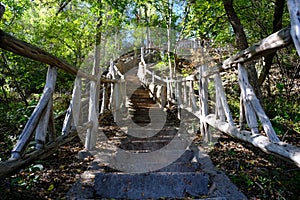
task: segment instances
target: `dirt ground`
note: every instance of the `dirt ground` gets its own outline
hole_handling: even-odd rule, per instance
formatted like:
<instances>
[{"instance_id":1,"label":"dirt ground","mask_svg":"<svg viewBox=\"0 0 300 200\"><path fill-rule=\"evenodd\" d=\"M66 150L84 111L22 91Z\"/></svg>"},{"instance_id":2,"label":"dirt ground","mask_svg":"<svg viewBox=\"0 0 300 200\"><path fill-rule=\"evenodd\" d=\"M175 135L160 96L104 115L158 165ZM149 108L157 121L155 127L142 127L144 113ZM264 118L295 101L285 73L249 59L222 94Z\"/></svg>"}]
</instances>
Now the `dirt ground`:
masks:
<instances>
[{"instance_id":1,"label":"dirt ground","mask_svg":"<svg viewBox=\"0 0 300 200\"><path fill-rule=\"evenodd\" d=\"M266 154L248 144L239 141L222 134L218 141L211 150L209 154L216 167L224 171L230 178L249 199L276 199L299 200L300 192L300 168L292 164L279 159L271 155ZM8 178L0 179L0 199L64 199L67 192L76 181L80 175L85 171L93 159L89 158L80 161L77 157L77 152L83 149L80 139L76 138L71 142L66 145L61 147L56 153L44 160L39 160L19 173ZM299 145L299 140L295 140L295 136L291 136L294 144Z\"/></svg>"}]
</instances>

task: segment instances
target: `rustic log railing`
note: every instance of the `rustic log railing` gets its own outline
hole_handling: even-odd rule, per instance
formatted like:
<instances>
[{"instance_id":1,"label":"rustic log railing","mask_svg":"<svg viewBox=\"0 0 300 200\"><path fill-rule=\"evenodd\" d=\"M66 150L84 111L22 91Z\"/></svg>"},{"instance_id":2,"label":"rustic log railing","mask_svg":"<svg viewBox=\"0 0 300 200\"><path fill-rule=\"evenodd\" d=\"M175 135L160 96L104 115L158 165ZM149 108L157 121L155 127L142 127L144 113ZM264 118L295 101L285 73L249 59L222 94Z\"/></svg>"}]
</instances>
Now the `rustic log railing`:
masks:
<instances>
[{"instance_id":1,"label":"rustic log railing","mask_svg":"<svg viewBox=\"0 0 300 200\"><path fill-rule=\"evenodd\" d=\"M221 64L214 67L199 66L198 74L184 78L180 77L174 80L157 76L154 72L147 69L147 65L142 57L139 67L139 77L141 81L148 86L152 94L158 99L165 99L176 102L179 110L184 109L192 113L199 118L200 128L201 133L205 141L209 141L211 137L210 127L217 129L231 136L248 142L264 151L293 162L300 168L300 148L280 141L274 130L268 117L265 113L250 84L249 84L247 72L243 66L244 62L250 61L266 55L279 49L291 44L292 40L290 33L290 28L285 28L278 32L271 35L259 43L254 45L232 57L226 60ZM220 72L236 66L238 67L238 77L241 94L241 102L240 113L245 112L246 120L248 126L250 130L246 130L242 124L236 125L231 114L226 98L221 77ZM215 107L209 106L208 98L209 96L208 82L214 82L215 93ZM265 135L260 134L258 127L258 120L261 122ZM194 86L198 85L199 95L198 101L195 97ZM158 89L166 87L168 92L166 93L156 92L163 90ZM143 48L141 55L143 57Z\"/></svg>"},{"instance_id":2,"label":"rustic log railing","mask_svg":"<svg viewBox=\"0 0 300 200\"><path fill-rule=\"evenodd\" d=\"M208 141L211 136L210 126L239 139L250 142L264 151L292 161L300 168L300 152L299 148L279 141L272 127L269 119L265 114L248 81L246 72L243 67L243 63L277 50L288 45L293 41L300 56L299 39L300 25L298 15L298 3L293 0L289 0L288 4L292 20L291 28L286 28L271 35L257 44L224 61L221 65L213 67L199 66L198 74L184 78L170 79L161 77L149 70L144 58L145 50L141 51L140 61L134 59L128 65L139 64L138 77L151 89L153 96L160 100L163 107L172 101L178 104L179 109L184 109L192 113L199 118L200 129L204 139ZM96 73L89 74L79 70L66 62L32 45L17 39L1 30L0 31L0 48L41 62L49 65L44 92L37 106L33 112L12 152L11 159L0 163L0 177L4 177L36 159L49 155L59 146L71 140L80 132L85 138L85 146L87 150L92 150L95 146L98 123L97 119L98 115L108 109L115 112L126 104L125 100L126 96L124 78L124 69L117 67L112 63L108 74L106 78L102 78ZM59 68L70 74L77 75L75 82L72 99L63 124L62 135L56 138L52 96L54 91L57 73L55 68ZM221 78L220 71L224 71L238 65L239 75L239 82L241 90L241 110L245 110L246 118L250 131L238 127L234 122L228 106ZM213 114L208 101L208 80L212 76L215 84L216 103ZM27 147L32 138L35 134L36 150L29 153ZM257 118L259 119L267 136L259 134ZM195 98L194 88L197 84L199 91L199 99ZM99 111L99 91L102 95L101 108ZM90 89L83 88L84 82L89 82ZM105 83L105 87L101 89L100 85ZM150 75L150 80L146 79Z\"/></svg>"}]
</instances>

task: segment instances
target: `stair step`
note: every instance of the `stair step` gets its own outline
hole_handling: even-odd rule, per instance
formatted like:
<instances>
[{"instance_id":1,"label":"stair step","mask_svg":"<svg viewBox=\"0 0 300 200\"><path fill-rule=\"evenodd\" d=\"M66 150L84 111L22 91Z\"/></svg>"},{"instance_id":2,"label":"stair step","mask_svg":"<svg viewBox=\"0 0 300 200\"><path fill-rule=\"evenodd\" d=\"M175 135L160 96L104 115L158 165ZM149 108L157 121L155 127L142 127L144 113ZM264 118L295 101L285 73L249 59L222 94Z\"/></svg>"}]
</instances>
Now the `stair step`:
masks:
<instances>
[{"instance_id":1,"label":"stair step","mask_svg":"<svg viewBox=\"0 0 300 200\"><path fill-rule=\"evenodd\" d=\"M182 198L190 196L198 197L203 196L208 194L209 175L199 172L178 172L174 173L166 172L157 172L155 173L150 173L138 174L134 173L130 174L126 173L100 173L95 176L94 194L96 198L139 199L147 199L152 198L157 199L162 197L167 198Z\"/></svg>"}]
</instances>

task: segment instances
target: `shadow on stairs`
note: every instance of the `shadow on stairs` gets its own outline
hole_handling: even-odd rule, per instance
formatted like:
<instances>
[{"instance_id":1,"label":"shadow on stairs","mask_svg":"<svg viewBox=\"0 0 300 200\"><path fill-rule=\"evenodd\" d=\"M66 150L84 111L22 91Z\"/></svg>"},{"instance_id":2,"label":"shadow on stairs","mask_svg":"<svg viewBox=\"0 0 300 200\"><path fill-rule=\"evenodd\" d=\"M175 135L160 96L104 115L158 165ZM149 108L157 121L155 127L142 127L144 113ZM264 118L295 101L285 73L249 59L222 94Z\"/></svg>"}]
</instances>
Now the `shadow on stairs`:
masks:
<instances>
[{"instance_id":1,"label":"shadow on stairs","mask_svg":"<svg viewBox=\"0 0 300 200\"><path fill-rule=\"evenodd\" d=\"M104 134L97 139L96 151L93 155L95 159L87 171L83 173L81 177L68 193L66 199L185 199L189 198L194 199L232 199L236 200L247 199L229 179L224 173L215 169L208 155L193 143L183 143L184 148L183 151L173 150L168 149L165 152L159 153L161 149L175 141L180 145L184 142L182 138L175 135L183 135L187 133L180 131L181 123L173 112L160 109L158 105L151 99L147 91L142 87L138 87L132 94L130 100L129 115L122 119L122 123L118 123L114 122L112 114L106 116L105 121L100 122L99 132ZM163 121L163 126L154 131L156 126ZM124 156L119 159L123 152L127 152L129 156ZM137 155L143 155L138 159L130 160ZM150 157L146 157L149 154L157 155ZM171 163L169 157L174 157ZM162 118L166 118L165 122Z\"/></svg>"}]
</instances>

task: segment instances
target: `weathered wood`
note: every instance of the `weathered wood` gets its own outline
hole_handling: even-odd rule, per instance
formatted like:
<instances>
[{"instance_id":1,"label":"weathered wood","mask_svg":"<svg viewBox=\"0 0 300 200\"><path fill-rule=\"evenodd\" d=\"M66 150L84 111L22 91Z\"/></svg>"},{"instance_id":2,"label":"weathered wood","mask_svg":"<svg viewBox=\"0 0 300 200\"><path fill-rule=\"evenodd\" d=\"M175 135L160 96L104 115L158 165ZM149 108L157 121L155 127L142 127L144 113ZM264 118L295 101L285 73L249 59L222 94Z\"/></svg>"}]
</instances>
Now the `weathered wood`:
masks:
<instances>
[{"instance_id":1,"label":"weathered wood","mask_svg":"<svg viewBox=\"0 0 300 200\"><path fill-rule=\"evenodd\" d=\"M53 100L52 98L50 99L51 103L49 103L51 106L50 110L50 114L48 126L48 131L49 133L48 132L49 137L47 138L49 138L49 142L53 142L56 138L55 120L54 117L53 104L52 100Z\"/></svg>"},{"instance_id":2,"label":"weathered wood","mask_svg":"<svg viewBox=\"0 0 300 200\"><path fill-rule=\"evenodd\" d=\"M93 122L91 121L87 121L89 122L85 122L83 125L79 126L76 127L77 133L80 135L85 133L83 132L85 132L89 129L93 127ZM83 137L82 139L84 139Z\"/></svg>"},{"instance_id":3,"label":"weathered wood","mask_svg":"<svg viewBox=\"0 0 300 200\"><path fill-rule=\"evenodd\" d=\"M49 67L46 80L45 88L50 88L52 91L52 93L48 102L48 104L45 109L36 128L36 130L35 141L37 142L36 147L38 149L44 148L43 147L46 141L47 128L48 128L49 121L52 107L53 104L52 97L55 87L57 72L55 67Z\"/></svg>"},{"instance_id":4,"label":"weathered wood","mask_svg":"<svg viewBox=\"0 0 300 200\"><path fill-rule=\"evenodd\" d=\"M23 155L26 148L30 141L32 135L38 124L44 110L48 104L53 92L57 73L55 68L49 68L49 69L47 77L48 80L42 95L37 105L28 121L25 126L15 146L12 151L11 159L18 159Z\"/></svg>"},{"instance_id":5,"label":"weathered wood","mask_svg":"<svg viewBox=\"0 0 300 200\"><path fill-rule=\"evenodd\" d=\"M82 97L82 79L80 77L76 77L74 85L74 88L71 103L73 112L72 116L73 120L73 126L77 127L78 126L79 126L80 117L81 113L81 108L84 103ZM87 99L86 102L87 104Z\"/></svg>"},{"instance_id":6,"label":"weathered wood","mask_svg":"<svg viewBox=\"0 0 300 200\"><path fill-rule=\"evenodd\" d=\"M185 80L183 83L182 81L182 87L183 85L182 89L183 87L183 93L182 91L183 95L183 108L187 107L188 105L188 96L187 91L188 93L187 88L187 84Z\"/></svg>"},{"instance_id":7,"label":"weathered wood","mask_svg":"<svg viewBox=\"0 0 300 200\"><path fill-rule=\"evenodd\" d=\"M234 123L231 112L229 108L229 106L226 99L226 95L223 87L221 77L219 73L216 73L214 77L215 82L215 86L220 99L220 102L222 106L222 110L223 110L227 120L229 124L234 125Z\"/></svg>"},{"instance_id":8,"label":"weathered wood","mask_svg":"<svg viewBox=\"0 0 300 200\"><path fill-rule=\"evenodd\" d=\"M213 75L216 74L220 73L222 70L222 65L220 64L215 65L217 66L210 67L206 70L208 71L204 71L206 72L202 74L202 77L208 77Z\"/></svg>"},{"instance_id":9,"label":"weathered wood","mask_svg":"<svg viewBox=\"0 0 300 200\"><path fill-rule=\"evenodd\" d=\"M291 28L290 33L292 37L293 41L299 56L300 56L300 4L299 0L288 0L287 3L290 16L291 22Z\"/></svg>"},{"instance_id":10,"label":"weathered wood","mask_svg":"<svg viewBox=\"0 0 300 200\"><path fill-rule=\"evenodd\" d=\"M138 76L140 81L145 84L145 83L146 79L145 81L146 72L145 67L142 63L141 61L139 64L137 76Z\"/></svg>"},{"instance_id":11,"label":"weathered wood","mask_svg":"<svg viewBox=\"0 0 300 200\"><path fill-rule=\"evenodd\" d=\"M19 171L22 168L32 163L36 160L38 159L42 159L52 154L56 151L58 147L63 145L71 141L77 136L77 132L73 132L68 135L63 135L57 138L54 142L46 144L44 148L39 150L35 150L35 151L29 154L24 155L23 159L19 160L10 160L2 162L0 162L0 178L3 178L8 176Z\"/></svg>"},{"instance_id":12,"label":"weathered wood","mask_svg":"<svg viewBox=\"0 0 300 200\"><path fill-rule=\"evenodd\" d=\"M201 118L204 118L207 114L208 116L208 83L207 78L203 77L202 76L203 72L204 74L207 69L207 66L200 66L199 69L199 91L200 99L199 97L200 102L200 106ZM209 138L209 128L208 124L204 121L200 119L200 130L205 142L207 142Z\"/></svg>"},{"instance_id":13,"label":"weathered wood","mask_svg":"<svg viewBox=\"0 0 300 200\"><path fill-rule=\"evenodd\" d=\"M72 122L74 127L78 126L79 115L81 106L81 101L82 81L80 77L76 77L73 89L72 98L69 105L65 118L63 123L62 134L64 135L68 134L71 128Z\"/></svg>"},{"instance_id":14,"label":"weathered wood","mask_svg":"<svg viewBox=\"0 0 300 200\"><path fill-rule=\"evenodd\" d=\"M182 83L178 82L176 82L175 85L176 89L175 87L176 95L176 97L175 97L177 101L177 104L179 108L183 108L184 106L183 107L182 94Z\"/></svg>"},{"instance_id":15,"label":"weathered wood","mask_svg":"<svg viewBox=\"0 0 300 200\"><path fill-rule=\"evenodd\" d=\"M36 132L35 137L36 145L36 149L41 149L43 148L46 141L47 131L48 126L50 117L51 107L53 102L52 100L52 96L51 96L47 105L44 111L43 112L35 131Z\"/></svg>"},{"instance_id":16,"label":"weathered wood","mask_svg":"<svg viewBox=\"0 0 300 200\"><path fill-rule=\"evenodd\" d=\"M113 89L114 87L113 91L112 98L113 96L111 104L112 106L111 110L112 110L115 122L119 121L119 114L118 116L117 112L120 107L120 101L121 97L120 94L121 96L119 85L120 85L119 83L115 83Z\"/></svg>"},{"instance_id":17,"label":"weathered wood","mask_svg":"<svg viewBox=\"0 0 300 200\"><path fill-rule=\"evenodd\" d=\"M193 82L191 81L189 81L190 93L190 99L191 105L193 110L196 111L198 110L198 107L196 101L194 90L193 86Z\"/></svg>"},{"instance_id":18,"label":"weathered wood","mask_svg":"<svg viewBox=\"0 0 300 200\"><path fill-rule=\"evenodd\" d=\"M247 131L240 131L234 126L230 125L230 124L216 119L215 115L211 114L204 118L200 118L210 125L225 133L226 133L231 136L250 143L256 147L267 153L272 154L282 159L283 158L292 162L298 166L299 168L300 166L300 148L298 147L293 146L283 142L272 142L266 137L262 135L258 134L252 134L251 132Z\"/></svg>"},{"instance_id":19,"label":"weathered wood","mask_svg":"<svg viewBox=\"0 0 300 200\"><path fill-rule=\"evenodd\" d=\"M245 108L243 98L241 93L240 95L240 106L239 121L240 130L245 130L246 128L246 123Z\"/></svg>"},{"instance_id":20,"label":"weathered wood","mask_svg":"<svg viewBox=\"0 0 300 200\"><path fill-rule=\"evenodd\" d=\"M215 102L216 100L215 105L215 114L218 120L219 118L221 121L225 121L225 114L221 101L220 95L217 90L217 89L216 87Z\"/></svg>"},{"instance_id":21,"label":"weathered wood","mask_svg":"<svg viewBox=\"0 0 300 200\"><path fill-rule=\"evenodd\" d=\"M260 56L265 56L279 49L289 45L292 44L292 39L290 33L291 28L287 27L269 36L258 43L248 48L229 58L223 62L222 68L225 69L229 68L233 65L237 64L238 63L242 63L250 60L254 60L256 58Z\"/></svg>"},{"instance_id":22,"label":"weathered wood","mask_svg":"<svg viewBox=\"0 0 300 200\"><path fill-rule=\"evenodd\" d=\"M16 38L6 33L2 30L0 30L0 48L14 53L22 56L27 57L40 62L48 64L51 66L55 66L71 74L80 76L91 79L94 79L94 77L79 70L74 67L66 62L58 58L39 48L35 46L23 41Z\"/></svg>"},{"instance_id":23,"label":"weathered wood","mask_svg":"<svg viewBox=\"0 0 300 200\"><path fill-rule=\"evenodd\" d=\"M255 134L259 134L258 125L256 114L253 108L249 99L248 98L249 92L254 93L254 91L248 91L249 87L248 88L249 83L248 80L248 76L246 72L246 70L241 69L242 67L239 63L238 72L238 79L241 91L241 95L242 101L240 111L241 114L243 110L245 113L245 117L249 127L250 128L252 133Z\"/></svg>"},{"instance_id":24,"label":"weathered wood","mask_svg":"<svg viewBox=\"0 0 300 200\"><path fill-rule=\"evenodd\" d=\"M101 75L99 63L95 61L94 62L94 67L93 65L92 75L96 76L97 78L98 76L97 81L91 80L90 85L89 107L88 117L88 121L92 122L93 126L87 130L85 145L86 150L91 151L89 150L93 150L96 144L98 130L98 126L99 122L98 123L99 107L100 86L100 75ZM109 75L110 74L111 74L111 78L115 79L114 70L114 64L115 63L111 62ZM95 55L95 60L98 60L100 55L96 50ZM113 94L112 92L111 95Z\"/></svg>"},{"instance_id":25,"label":"weathered wood","mask_svg":"<svg viewBox=\"0 0 300 200\"><path fill-rule=\"evenodd\" d=\"M162 108L165 108L167 103L167 93L166 86L161 86L161 104Z\"/></svg>"},{"instance_id":26,"label":"weathered wood","mask_svg":"<svg viewBox=\"0 0 300 200\"><path fill-rule=\"evenodd\" d=\"M253 109L261 122L264 130L270 140L274 142L278 142L280 141L273 128L269 119L265 113L262 107L253 90L251 85L249 84L248 77L246 70L239 62L239 77L242 76L242 80L238 80L243 82L241 86L241 88L245 94L244 93L245 102L250 102L251 106L250 110ZM246 117L253 117L254 114L250 113L246 109ZM254 126L256 126L255 123Z\"/></svg>"},{"instance_id":27,"label":"weathered wood","mask_svg":"<svg viewBox=\"0 0 300 200\"><path fill-rule=\"evenodd\" d=\"M95 146L96 141L96 137L98 126L98 117L96 105L98 104L95 102L99 100L96 97L97 83L93 81L91 83L90 97L89 102L89 110L88 121L90 121L93 123L93 127L89 128L87 131L85 144L85 148L88 150L92 150Z\"/></svg>"}]
</instances>

